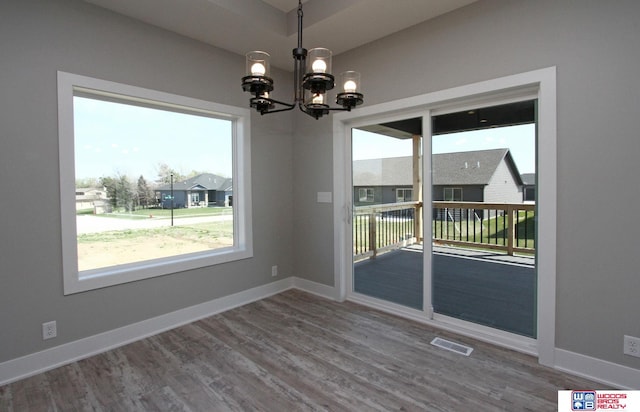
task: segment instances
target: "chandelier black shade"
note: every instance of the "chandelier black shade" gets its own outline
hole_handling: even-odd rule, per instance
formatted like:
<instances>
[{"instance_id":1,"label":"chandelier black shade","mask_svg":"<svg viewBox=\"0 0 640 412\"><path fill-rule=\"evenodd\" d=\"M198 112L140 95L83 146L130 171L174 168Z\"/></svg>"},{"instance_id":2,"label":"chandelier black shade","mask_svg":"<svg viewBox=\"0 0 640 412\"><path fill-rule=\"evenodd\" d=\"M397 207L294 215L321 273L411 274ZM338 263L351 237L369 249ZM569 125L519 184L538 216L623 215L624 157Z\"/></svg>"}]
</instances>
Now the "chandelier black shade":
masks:
<instances>
[{"instance_id":1,"label":"chandelier black shade","mask_svg":"<svg viewBox=\"0 0 640 412\"><path fill-rule=\"evenodd\" d=\"M292 52L294 60L294 98L293 103L281 102L270 97L270 93L274 90L274 84L270 71L270 55L262 51L253 51L246 54L246 73L242 80L242 89L254 95L250 99L250 107L255 108L261 115L291 110L297 106L304 112L317 119L327 114L331 111L349 111L353 108L363 103L363 95L360 91L360 73L352 71L347 71L339 75L338 83L343 89L337 93L336 102L340 107L331 107L327 102L327 92L335 87L335 77L331 74L332 64L332 54L330 50L323 48L316 48L309 50L302 48L302 22L303 16L302 1L299 0L297 15L298 19L298 45Z\"/></svg>"}]
</instances>

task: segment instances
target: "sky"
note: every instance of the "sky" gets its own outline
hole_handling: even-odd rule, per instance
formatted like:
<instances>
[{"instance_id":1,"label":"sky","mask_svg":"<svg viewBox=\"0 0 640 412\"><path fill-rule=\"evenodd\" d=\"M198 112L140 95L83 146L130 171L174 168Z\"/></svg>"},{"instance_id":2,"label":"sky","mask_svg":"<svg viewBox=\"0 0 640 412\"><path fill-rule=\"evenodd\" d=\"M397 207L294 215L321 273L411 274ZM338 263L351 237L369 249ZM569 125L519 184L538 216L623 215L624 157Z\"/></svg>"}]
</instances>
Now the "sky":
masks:
<instances>
[{"instance_id":1,"label":"sky","mask_svg":"<svg viewBox=\"0 0 640 412\"><path fill-rule=\"evenodd\" d=\"M232 142L231 121L110 102L75 96L74 101L75 157L76 178L96 178L107 176L126 175L136 180L142 174L149 183L158 179L158 164L165 163L178 172L185 175L194 170L213 173L227 177L232 177Z\"/></svg>"},{"instance_id":2,"label":"sky","mask_svg":"<svg viewBox=\"0 0 640 412\"><path fill-rule=\"evenodd\" d=\"M520 173L535 173L535 124L521 125L439 135L432 138L432 154L482 150L498 148L509 148ZM360 130L354 129L353 134L353 160L408 156L412 155L412 139L397 139Z\"/></svg>"},{"instance_id":3,"label":"sky","mask_svg":"<svg viewBox=\"0 0 640 412\"><path fill-rule=\"evenodd\" d=\"M227 177L232 177L232 140L231 121L110 102L75 96L74 101L75 151L76 178L95 178L120 175L126 175L135 180L142 174L148 182L158 179L158 165L164 162L181 174L186 175L193 171L214 173ZM434 136L432 140L432 154L509 147L520 173L535 173L535 124L522 125ZM354 129L353 136L353 160L390 157L409 156L413 152L411 139L402 140Z\"/></svg>"}]
</instances>

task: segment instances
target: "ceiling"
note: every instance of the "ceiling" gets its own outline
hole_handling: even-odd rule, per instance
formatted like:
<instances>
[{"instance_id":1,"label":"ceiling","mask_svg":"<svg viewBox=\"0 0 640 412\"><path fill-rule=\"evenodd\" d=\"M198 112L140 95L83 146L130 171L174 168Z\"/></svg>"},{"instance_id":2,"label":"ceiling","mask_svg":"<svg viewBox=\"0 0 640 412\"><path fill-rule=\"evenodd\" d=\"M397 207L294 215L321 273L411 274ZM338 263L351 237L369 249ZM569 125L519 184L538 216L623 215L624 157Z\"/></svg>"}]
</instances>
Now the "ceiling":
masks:
<instances>
[{"instance_id":1,"label":"ceiling","mask_svg":"<svg viewBox=\"0 0 640 412\"><path fill-rule=\"evenodd\" d=\"M297 0L84 0L87 2L241 55L252 50L263 50L272 55L272 65L290 71L293 65L291 50L297 46ZM303 0L303 46L308 49L315 47L327 47L336 55L477 1L473 0Z\"/></svg>"},{"instance_id":2,"label":"ceiling","mask_svg":"<svg viewBox=\"0 0 640 412\"><path fill-rule=\"evenodd\" d=\"M297 8L297 4L295 1L289 0L263 0L264 2L269 4L274 7L278 8L284 12L288 12L292 10ZM302 0L303 5L309 1L307 0Z\"/></svg>"},{"instance_id":3,"label":"ceiling","mask_svg":"<svg viewBox=\"0 0 640 412\"><path fill-rule=\"evenodd\" d=\"M536 104L535 100L524 101L445 114L434 116L432 121L431 134L436 135L509 126L535 123L536 119ZM417 117L391 122L371 125L359 128L359 129L400 139L408 139L415 135L423 136L422 123L422 118Z\"/></svg>"}]
</instances>

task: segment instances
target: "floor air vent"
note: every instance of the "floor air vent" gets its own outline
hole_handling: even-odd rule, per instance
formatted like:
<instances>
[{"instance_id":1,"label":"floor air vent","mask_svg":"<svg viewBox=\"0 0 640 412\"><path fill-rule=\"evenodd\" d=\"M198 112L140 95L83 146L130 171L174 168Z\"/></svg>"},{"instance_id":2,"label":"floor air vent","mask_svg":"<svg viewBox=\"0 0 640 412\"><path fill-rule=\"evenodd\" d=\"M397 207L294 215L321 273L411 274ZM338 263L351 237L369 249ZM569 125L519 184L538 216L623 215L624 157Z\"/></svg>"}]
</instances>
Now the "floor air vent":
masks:
<instances>
[{"instance_id":1,"label":"floor air vent","mask_svg":"<svg viewBox=\"0 0 640 412\"><path fill-rule=\"evenodd\" d=\"M441 348L447 350L466 356L469 356L473 350L473 348L460 344L437 337L430 343L433 345Z\"/></svg>"}]
</instances>

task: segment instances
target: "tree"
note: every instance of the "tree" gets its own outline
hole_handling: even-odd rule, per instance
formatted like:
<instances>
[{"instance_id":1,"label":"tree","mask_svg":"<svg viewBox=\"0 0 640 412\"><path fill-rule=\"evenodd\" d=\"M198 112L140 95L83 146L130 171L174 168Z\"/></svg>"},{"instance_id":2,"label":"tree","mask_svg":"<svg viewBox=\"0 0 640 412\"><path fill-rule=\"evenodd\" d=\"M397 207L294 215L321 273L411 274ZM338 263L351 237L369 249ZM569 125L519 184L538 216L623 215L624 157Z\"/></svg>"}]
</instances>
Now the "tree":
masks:
<instances>
[{"instance_id":1,"label":"tree","mask_svg":"<svg viewBox=\"0 0 640 412\"><path fill-rule=\"evenodd\" d=\"M135 210L133 202L135 194L132 184L128 177L124 175L119 175L117 182L116 189L119 196L119 202L118 206L128 212Z\"/></svg>"},{"instance_id":2,"label":"tree","mask_svg":"<svg viewBox=\"0 0 640 412\"><path fill-rule=\"evenodd\" d=\"M192 170L189 174L184 177L187 179L189 179L202 174L207 173L207 172L202 171Z\"/></svg>"},{"instance_id":3,"label":"tree","mask_svg":"<svg viewBox=\"0 0 640 412\"><path fill-rule=\"evenodd\" d=\"M77 179L76 180L76 188L96 188L100 187L100 179L96 178L79 178Z\"/></svg>"},{"instance_id":4,"label":"tree","mask_svg":"<svg viewBox=\"0 0 640 412\"><path fill-rule=\"evenodd\" d=\"M104 187L106 191L106 195L109 200L109 202L113 209L117 208L116 180L112 177L100 177L100 184Z\"/></svg>"},{"instance_id":5,"label":"tree","mask_svg":"<svg viewBox=\"0 0 640 412\"><path fill-rule=\"evenodd\" d=\"M101 185L106 188L106 192L110 202L114 210L132 211L135 209L133 202L135 194L132 184L127 176L118 174L114 177L104 177L100 178Z\"/></svg>"},{"instance_id":6,"label":"tree","mask_svg":"<svg viewBox=\"0 0 640 412\"><path fill-rule=\"evenodd\" d=\"M185 176L175 170L165 163L159 163L158 166L158 182L161 183L167 184L171 183L171 175L173 175L173 182L185 180Z\"/></svg>"},{"instance_id":7,"label":"tree","mask_svg":"<svg viewBox=\"0 0 640 412\"><path fill-rule=\"evenodd\" d=\"M141 175L138 179L137 186L137 194L136 192L138 204L139 205L145 208L150 206L149 205L154 203L154 193L149 186L145 178Z\"/></svg>"}]
</instances>

